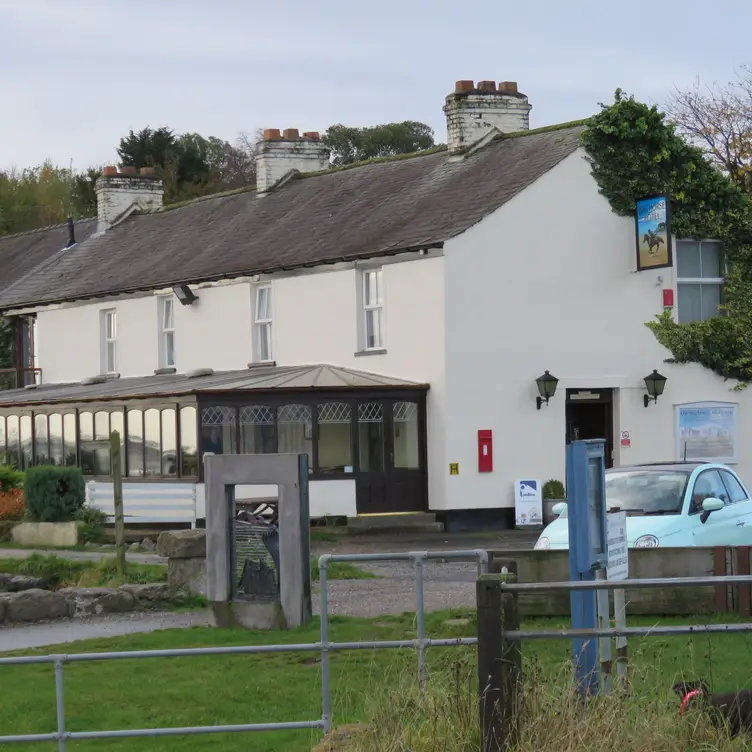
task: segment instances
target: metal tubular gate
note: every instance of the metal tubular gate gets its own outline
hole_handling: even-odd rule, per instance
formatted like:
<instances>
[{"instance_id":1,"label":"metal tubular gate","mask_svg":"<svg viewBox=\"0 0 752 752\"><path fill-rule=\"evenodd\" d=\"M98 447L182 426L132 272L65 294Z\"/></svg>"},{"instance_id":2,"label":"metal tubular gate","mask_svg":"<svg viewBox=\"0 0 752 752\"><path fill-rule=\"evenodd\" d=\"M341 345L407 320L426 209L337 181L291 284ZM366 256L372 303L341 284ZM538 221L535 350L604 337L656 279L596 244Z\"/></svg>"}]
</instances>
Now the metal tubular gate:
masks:
<instances>
[{"instance_id":1,"label":"metal tubular gate","mask_svg":"<svg viewBox=\"0 0 752 752\"><path fill-rule=\"evenodd\" d=\"M431 639L425 637L425 625L423 579L423 563L427 560L477 561L479 575L488 571L488 553L484 550L466 550L462 551L422 551L388 554L323 555L319 559L321 598L321 635L319 643L297 644L92 653L10 657L0 658L0 666L51 663L54 667L57 719L57 731L48 733L0 736L0 744L31 742L58 741L58 750L65 751L69 740L112 739L154 736L171 736L239 732L308 729L318 728L325 734L331 730L331 709L329 653L333 651L414 648L418 650L418 667L419 681L424 685L426 676L426 663L425 652L428 647L444 647L477 644L477 638ZM165 728L74 732L66 730L63 673L64 664L96 661L222 655L239 655L306 651L320 652L322 660L322 718L310 721ZM327 588L327 566L333 562L390 562L394 561L412 561L415 567L416 587L417 639L411 640L329 643Z\"/></svg>"},{"instance_id":2,"label":"metal tubular gate","mask_svg":"<svg viewBox=\"0 0 752 752\"><path fill-rule=\"evenodd\" d=\"M501 590L507 592L545 592L585 590L605 591L667 587L689 587L731 585L752 585L752 575L727 575L723 576L689 577L685 578L651 578L641 579L552 582L500 582ZM540 630L538 631L510 630L504 633L509 640L576 638L590 638L628 636L663 636L693 634L752 632L752 623L732 624L683 625L642 627L617 627L585 629Z\"/></svg>"}]
</instances>

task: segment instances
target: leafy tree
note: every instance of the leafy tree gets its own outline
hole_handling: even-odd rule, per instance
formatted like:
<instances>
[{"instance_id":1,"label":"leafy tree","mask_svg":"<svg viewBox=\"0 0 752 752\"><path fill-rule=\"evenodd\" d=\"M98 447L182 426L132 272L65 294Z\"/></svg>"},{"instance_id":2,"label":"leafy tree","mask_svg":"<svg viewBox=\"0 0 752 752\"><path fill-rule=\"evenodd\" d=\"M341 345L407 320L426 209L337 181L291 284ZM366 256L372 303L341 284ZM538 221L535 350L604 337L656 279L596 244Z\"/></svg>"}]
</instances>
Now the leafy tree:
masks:
<instances>
[{"instance_id":1,"label":"leafy tree","mask_svg":"<svg viewBox=\"0 0 752 752\"><path fill-rule=\"evenodd\" d=\"M164 168L173 157L176 137L171 129L164 127L153 129L147 127L137 132L130 130L127 136L121 138L117 151L120 162L123 166L132 166L138 168L147 166Z\"/></svg>"},{"instance_id":2,"label":"leafy tree","mask_svg":"<svg viewBox=\"0 0 752 752\"><path fill-rule=\"evenodd\" d=\"M700 146L713 162L725 172L738 185L752 193L752 67L742 67L736 80L724 85L701 86L698 80L691 89L677 91L668 101L666 107L667 113L680 132L696 145Z\"/></svg>"},{"instance_id":3,"label":"leafy tree","mask_svg":"<svg viewBox=\"0 0 752 752\"><path fill-rule=\"evenodd\" d=\"M340 124L332 125L324 135L323 141L332 151L333 163L338 166L375 158L410 153L427 149L435 146L433 130L426 124L415 121L405 121L360 128L347 126Z\"/></svg>"}]
</instances>

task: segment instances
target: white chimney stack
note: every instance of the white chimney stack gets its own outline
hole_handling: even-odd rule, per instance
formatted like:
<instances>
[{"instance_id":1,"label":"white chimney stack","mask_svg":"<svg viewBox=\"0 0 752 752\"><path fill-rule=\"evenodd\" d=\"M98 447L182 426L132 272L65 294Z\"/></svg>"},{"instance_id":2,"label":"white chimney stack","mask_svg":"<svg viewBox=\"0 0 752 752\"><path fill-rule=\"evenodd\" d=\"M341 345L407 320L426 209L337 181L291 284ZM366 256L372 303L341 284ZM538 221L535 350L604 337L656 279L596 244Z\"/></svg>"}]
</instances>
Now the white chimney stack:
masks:
<instances>
[{"instance_id":1,"label":"white chimney stack","mask_svg":"<svg viewBox=\"0 0 752 752\"><path fill-rule=\"evenodd\" d=\"M502 82L497 85L494 81L479 81L477 87L473 81L464 80L456 82L455 91L446 97L446 103L443 109L447 118L448 150L450 154L465 151L495 128L504 133L518 132L529 129L529 113L532 108L526 96L518 91L517 82Z\"/></svg>"},{"instance_id":2,"label":"white chimney stack","mask_svg":"<svg viewBox=\"0 0 752 752\"><path fill-rule=\"evenodd\" d=\"M293 170L301 172L312 172L329 169L331 151L321 141L319 132L305 132L301 138L298 129L286 129L282 132L278 129L266 129L260 142L256 145L256 189L259 196L267 193L283 178Z\"/></svg>"},{"instance_id":3,"label":"white chimney stack","mask_svg":"<svg viewBox=\"0 0 752 752\"><path fill-rule=\"evenodd\" d=\"M134 167L125 167L119 172L116 166L106 166L103 171L103 175L96 180L95 189L97 198L98 232L103 232L124 216L131 207L142 210L152 210L162 208L163 204L164 187L163 180L156 178L153 167L144 167L139 171Z\"/></svg>"}]
</instances>

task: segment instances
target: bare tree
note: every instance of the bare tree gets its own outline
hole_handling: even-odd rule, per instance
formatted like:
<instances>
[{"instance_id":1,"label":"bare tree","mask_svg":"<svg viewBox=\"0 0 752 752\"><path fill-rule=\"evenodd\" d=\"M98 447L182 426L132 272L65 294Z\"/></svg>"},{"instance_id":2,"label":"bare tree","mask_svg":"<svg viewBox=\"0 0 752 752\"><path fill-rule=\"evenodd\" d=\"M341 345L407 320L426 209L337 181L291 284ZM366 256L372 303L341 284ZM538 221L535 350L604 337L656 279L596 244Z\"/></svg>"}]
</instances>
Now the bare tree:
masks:
<instances>
[{"instance_id":1,"label":"bare tree","mask_svg":"<svg viewBox=\"0 0 752 752\"><path fill-rule=\"evenodd\" d=\"M691 90L678 90L666 103L667 114L681 132L691 141L705 150L711 159L739 185L752 192L752 66L742 66L735 80L725 85L702 86L698 78Z\"/></svg>"}]
</instances>

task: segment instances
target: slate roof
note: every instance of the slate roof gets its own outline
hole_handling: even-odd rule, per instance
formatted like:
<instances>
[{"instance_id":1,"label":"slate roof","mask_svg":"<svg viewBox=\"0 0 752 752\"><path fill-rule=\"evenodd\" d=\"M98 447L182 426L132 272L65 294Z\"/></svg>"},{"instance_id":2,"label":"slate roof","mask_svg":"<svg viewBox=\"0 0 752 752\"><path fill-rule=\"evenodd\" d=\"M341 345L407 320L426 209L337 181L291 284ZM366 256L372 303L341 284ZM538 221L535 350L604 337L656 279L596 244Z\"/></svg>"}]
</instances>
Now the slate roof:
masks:
<instances>
[{"instance_id":1,"label":"slate roof","mask_svg":"<svg viewBox=\"0 0 752 752\"><path fill-rule=\"evenodd\" d=\"M81 382L44 384L31 388L0 391L0 408L38 404L54 404L63 402L92 401L196 394L202 392L308 390L369 389L427 389L429 385L330 365L319 365L255 367L247 369L215 372L205 375L170 374L139 377L108 379L101 383L85 384Z\"/></svg>"},{"instance_id":2,"label":"slate roof","mask_svg":"<svg viewBox=\"0 0 752 752\"><path fill-rule=\"evenodd\" d=\"M34 269L49 260L64 248L68 242L68 231L67 224L60 224L36 230L4 236L0 236L0 290L7 289ZM76 242L80 243L87 239L96 231L97 219L85 219L74 221Z\"/></svg>"},{"instance_id":3,"label":"slate roof","mask_svg":"<svg viewBox=\"0 0 752 752\"><path fill-rule=\"evenodd\" d=\"M181 207L143 215L134 215L105 233L58 254L0 293L0 310L199 282L441 246L501 206L579 147L582 126L576 125L495 140L464 159L452 162L445 151L327 172L290 181L262 198L253 191L196 201Z\"/></svg>"}]
</instances>

